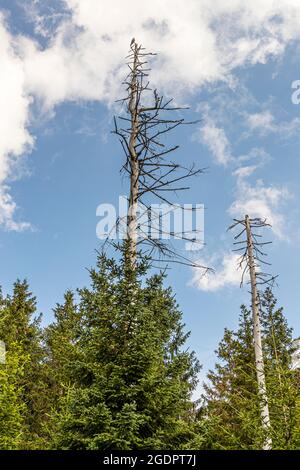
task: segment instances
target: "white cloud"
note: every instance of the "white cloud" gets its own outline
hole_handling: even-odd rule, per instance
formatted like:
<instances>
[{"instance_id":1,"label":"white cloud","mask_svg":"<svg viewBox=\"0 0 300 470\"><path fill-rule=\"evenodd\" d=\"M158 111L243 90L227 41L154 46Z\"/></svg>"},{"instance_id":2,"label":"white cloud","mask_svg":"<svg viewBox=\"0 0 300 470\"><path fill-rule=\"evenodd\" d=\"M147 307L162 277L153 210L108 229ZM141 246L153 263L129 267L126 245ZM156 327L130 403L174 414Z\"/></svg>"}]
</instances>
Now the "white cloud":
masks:
<instances>
[{"instance_id":1,"label":"white cloud","mask_svg":"<svg viewBox=\"0 0 300 470\"><path fill-rule=\"evenodd\" d=\"M123 58L127 54L129 40L134 36L149 49L159 53L153 64L153 82L165 92L175 94L177 99L202 87L220 80L230 81L235 68L265 62L271 57L279 57L291 41L298 40L300 31L300 4L298 0L287 0L280 2L273 0L215 0L212 7L212 0L154 0L148 3L137 0L114 0L108 3L97 0L69 0L54 2L49 21L47 17L43 18L43 12L50 3L45 0L32 0L31 4L38 8L38 13L32 15L37 31L47 36L48 40L46 46L42 46L32 39L19 35L12 37L7 31L2 17L0 21L1 69L0 107L3 114L0 118L0 183L3 193L21 155L34 142L28 131L29 107L32 96L44 111L50 111L57 105L67 100L97 100L111 104L120 94L120 82L124 75ZM225 165L230 155L224 131L216 126L203 128L208 143L214 135L218 135L214 150L217 161ZM59 9L60 3L70 10L70 15Z\"/></svg>"},{"instance_id":2,"label":"white cloud","mask_svg":"<svg viewBox=\"0 0 300 470\"><path fill-rule=\"evenodd\" d=\"M25 79L22 61L16 56L13 46L13 40L3 24L4 18L0 14L0 122L0 224L10 230L22 230L28 227L28 224L18 223L13 220L16 208L16 206L9 193L9 189L6 183L7 179L14 179L19 167L22 156L24 152L30 150L33 144L33 139L30 135L27 129L29 114L30 96L25 93L24 86Z\"/></svg>"},{"instance_id":3,"label":"white cloud","mask_svg":"<svg viewBox=\"0 0 300 470\"><path fill-rule=\"evenodd\" d=\"M216 163L220 165L227 165L231 158L231 153L229 140L228 140L224 130L220 127L217 127L214 122L210 118L206 123L199 131L196 137L204 144L208 147L213 156Z\"/></svg>"},{"instance_id":4,"label":"white cloud","mask_svg":"<svg viewBox=\"0 0 300 470\"><path fill-rule=\"evenodd\" d=\"M254 147L246 154L242 155L238 157L238 161L239 163L248 161L255 162L254 169L258 168L258 167L262 166L271 160L271 158L270 154L265 151L264 148L258 147Z\"/></svg>"},{"instance_id":5,"label":"white cloud","mask_svg":"<svg viewBox=\"0 0 300 470\"><path fill-rule=\"evenodd\" d=\"M231 217L242 218L247 214L252 218L259 217L257 218L267 219L267 222L271 224L274 234L281 239L289 239L288 235L285 230L285 218L281 211L282 206L291 196L287 188L283 186L266 186L262 180L256 180L255 184L251 185L246 179L255 169L255 167L248 166L242 167L235 171L235 175L237 179L236 200L233 202L228 211Z\"/></svg>"},{"instance_id":6,"label":"white cloud","mask_svg":"<svg viewBox=\"0 0 300 470\"><path fill-rule=\"evenodd\" d=\"M244 155L235 160L236 163L250 161L249 165L240 166L233 173L236 179L236 198L230 207L228 211L231 217L241 219L247 214L252 218L256 217L267 220L272 226L273 233L280 239L288 240L289 236L286 232L287 225L284 215L281 210L283 205L287 199L291 197L289 192L286 187L266 186L263 181L258 179L253 186L247 179L257 170L257 168L266 162L270 157L262 148L254 148L246 155ZM199 289L208 292L213 292L228 287L234 287L240 285L242 274L242 270L238 263L241 261L240 254L232 252L223 252L205 259L197 260L200 264L214 268L215 272L204 275L196 269L193 270L194 274L191 283Z\"/></svg>"},{"instance_id":7,"label":"white cloud","mask_svg":"<svg viewBox=\"0 0 300 470\"><path fill-rule=\"evenodd\" d=\"M253 174L257 167L254 165L248 165L250 166L239 167L236 171L235 169L234 175L237 177L238 181L247 177L248 177Z\"/></svg>"},{"instance_id":8,"label":"white cloud","mask_svg":"<svg viewBox=\"0 0 300 470\"><path fill-rule=\"evenodd\" d=\"M3 226L6 230L13 231L21 231L26 230L31 228L30 224L26 222L16 222L14 219L15 213L17 208L16 204L9 193L9 188L6 186L2 186L0 189L0 226Z\"/></svg>"},{"instance_id":9,"label":"white cloud","mask_svg":"<svg viewBox=\"0 0 300 470\"><path fill-rule=\"evenodd\" d=\"M240 166L235 170L233 174L237 179L237 185L239 189L242 186L245 179L249 177L259 168L265 165L272 157L262 148L254 147L246 154L240 156L236 159L236 163ZM247 161L248 165L244 165Z\"/></svg>"},{"instance_id":10,"label":"white cloud","mask_svg":"<svg viewBox=\"0 0 300 470\"><path fill-rule=\"evenodd\" d=\"M247 123L251 131L255 130L259 130L261 133L272 132L276 129L276 127L274 122L274 118L270 111L264 111L260 113L251 114L247 116Z\"/></svg>"},{"instance_id":11,"label":"white cloud","mask_svg":"<svg viewBox=\"0 0 300 470\"><path fill-rule=\"evenodd\" d=\"M59 26L51 40L49 47L42 51L37 48L28 47L25 54L28 73L28 86L44 98L48 105L67 99L114 99L119 83L119 65L127 51L130 39L133 35L149 49L160 53L157 64L153 71L153 80L166 90L193 90L207 83L227 79L236 67L258 63L265 63L268 58L280 55L289 41L297 38L300 31L300 6L296 0L287 0L279 3L272 0L254 0L248 5L242 0L216 0L212 9L210 0L191 0L187 3L183 0L154 0L149 3L136 0L115 0L105 7L97 0L65 0L65 5L71 10L72 18L63 16ZM41 15L37 16L38 25L41 21Z\"/></svg>"},{"instance_id":12,"label":"white cloud","mask_svg":"<svg viewBox=\"0 0 300 470\"><path fill-rule=\"evenodd\" d=\"M246 120L250 131L257 131L263 135L270 133L276 133L284 138L290 138L291 136L299 134L300 128L300 118L297 117L288 122L276 122L274 117L270 111L264 111L260 113L249 114Z\"/></svg>"},{"instance_id":13,"label":"white cloud","mask_svg":"<svg viewBox=\"0 0 300 470\"><path fill-rule=\"evenodd\" d=\"M205 260L201 259L200 262L215 269L215 273L209 273L205 275L198 269L194 269L194 274L191 283L202 291L211 292L230 286L233 287L240 285L242 272L239 266L239 255L232 252L227 253L225 252Z\"/></svg>"},{"instance_id":14,"label":"white cloud","mask_svg":"<svg viewBox=\"0 0 300 470\"><path fill-rule=\"evenodd\" d=\"M122 73L119 68L127 52L130 39L133 35L150 50L160 53L153 67L153 80L166 90L178 93L196 90L203 85L220 80L227 80L236 67L266 62L268 58L282 54L285 46L290 41L297 38L300 31L300 5L294 0L286 0L283 5L271 0L259 1L255 0L248 5L242 0L216 0L212 9L210 0L191 0L187 3L183 0L153 0L150 4L136 0L115 0L105 7L97 0L65 0L64 4L73 15L62 15L47 47L42 49L31 41L19 40L24 60L28 89L44 100L46 105L50 106L69 99L94 99L110 101L116 97ZM43 23L41 14L36 13L35 20L38 27ZM47 2L40 2L46 9ZM54 15L53 10L50 16L51 21Z\"/></svg>"},{"instance_id":15,"label":"white cloud","mask_svg":"<svg viewBox=\"0 0 300 470\"><path fill-rule=\"evenodd\" d=\"M207 145L214 158L216 163L226 166L231 159L231 155L230 144L225 133L224 129L217 127L213 121L210 118L200 130L196 137L200 138L200 141Z\"/></svg>"}]
</instances>

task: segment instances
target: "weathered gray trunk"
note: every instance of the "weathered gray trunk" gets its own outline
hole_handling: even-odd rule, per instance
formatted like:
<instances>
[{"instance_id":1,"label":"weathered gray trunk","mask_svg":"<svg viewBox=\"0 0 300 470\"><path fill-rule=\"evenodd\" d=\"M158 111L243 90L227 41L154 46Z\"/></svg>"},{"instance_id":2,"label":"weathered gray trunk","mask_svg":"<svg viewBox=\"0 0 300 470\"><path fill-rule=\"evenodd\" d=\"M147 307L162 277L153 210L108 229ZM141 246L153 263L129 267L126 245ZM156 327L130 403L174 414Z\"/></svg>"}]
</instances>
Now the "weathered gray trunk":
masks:
<instances>
[{"instance_id":1,"label":"weathered gray trunk","mask_svg":"<svg viewBox=\"0 0 300 470\"><path fill-rule=\"evenodd\" d=\"M262 425L267 433L267 437L262 448L269 451L272 447L272 441L270 435L270 421L268 401L264 368L264 363L262 347L261 330L259 312L259 300L257 288L256 270L253 249L253 242L249 217L246 215L245 219L247 238L248 261L249 265L251 288L252 304L253 326L255 357L255 363L258 386L258 390L260 403L260 410Z\"/></svg>"},{"instance_id":2,"label":"weathered gray trunk","mask_svg":"<svg viewBox=\"0 0 300 470\"><path fill-rule=\"evenodd\" d=\"M128 108L131 116L131 130L128 148L129 148L130 172L130 186L129 205L127 221L127 235L129 242L129 252L130 262L133 267L136 265L138 229L137 212L139 192L139 163L136 151L136 143L139 130L138 89L138 79L137 75L138 61L138 47L136 43L134 43L134 54L133 67L130 88L130 95Z\"/></svg>"}]
</instances>

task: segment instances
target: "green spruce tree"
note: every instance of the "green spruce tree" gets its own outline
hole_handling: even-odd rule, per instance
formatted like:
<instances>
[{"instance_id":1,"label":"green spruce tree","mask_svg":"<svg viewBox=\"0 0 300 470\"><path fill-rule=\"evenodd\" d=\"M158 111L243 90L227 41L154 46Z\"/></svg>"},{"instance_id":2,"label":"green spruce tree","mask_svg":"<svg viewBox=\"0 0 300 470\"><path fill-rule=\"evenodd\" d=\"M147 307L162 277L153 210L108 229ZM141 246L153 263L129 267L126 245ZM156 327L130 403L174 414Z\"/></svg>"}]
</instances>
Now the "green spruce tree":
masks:
<instances>
[{"instance_id":1,"label":"green spruce tree","mask_svg":"<svg viewBox=\"0 0 300 470\"><path fill-rule=\"evenodd\" d=\"M207 445L212 448L231 449L260 449L265 439L260 420L256 377L254 364L253 333L252 317L250 311L242 305L237 332L226 330L217 352L218 361L214 371L210 371L208 375L209 382L205 386L204 404L200 414L202 421L206 419L207 437ZM263 349L268 396L270 409L273 449L286 449L295 448L299 445L298 406L299 399L295 381L294 373L291 369L291 362L292 342L291 331L283 314L283 310L276 307L276 300L268 287L261 297L261 314Z\"/></svg>"},{"instance_id":2,"label":"green spruce tree","mask_svg":"<svg viewBox=\"0 0 300 470\"><path fill-rule=\"evenodd\" d=\"M300 394L296 386L296 375L295 371L291 370L291 356L293 348L292 341L292 329L289 327L282 308L277 308L275 299L271 289L267 288L263 294L261 300L261 315L262 331L264 339L264 355L266 371L267 386L270 399L270 415L272 427L272 439L274 448L283 449L291 449L299 447L300 441L299 411L298 406Z\"/></svg>"},{"instance_id":3,"label":"green spruce tree","mask_svg":"<svg viewBox=\"0 0 300 470\"><path fill-rule=\"evenodd\" d=\"M20 386L24 375L24 372L28 364L29 360L28 356L24 355L20 346L16 343L11 343L11 347L6 354L4 363L4 356L0 364L0 450L16 450L22 447L23 442L23 438L26 433L26 424L25 420L26 414L26 406L23 400L23 390Z\"/></svg>"},{"instance_id":4,"label":"green spruce tree","mask_svg":"<svg viewBox=\"0 0 300 470\"><path fill-rule=\"evenodd\" d=\"M51 378L53 390L53 396L58 397L62 395L67 384L74 380L75 377L73 364L79 359L80 351L77 346L78 339L81 331L81 316L75 303L73 291L66 291L63 304L57 304L54 310L54 322L45 329L44 335L47 351L47 365Z\"/></svg>"},{"instance_id":5,"label":"green spruce tree","mask_svg":"<svg viewBox=\"0 0 300 470\"><path fill-rule=\"evenodd\" d=\"M60 409L55 417L54 448L71 449L137 449L146 448L163 449L182 448L193 436L193 419L191 393L195 385L199 365L193 354L184 348L187 337L181 319L181 315L171 291L163 287L163 275L155 275L145 281L146 267L143 262L133 270L126 256L120 263L100 254L96 269L91 270L91 288L81 289L79 307L80 334L77 339L77 354L70 359L73 371L73 381L61 400Z\"/></svg>"},{"instance_id":6,"label":"green spruce tree","mask_svg":"<svg viewBox=\"0 0 300 470\"><path fill-rule=\"evenodd\" d=\"M49 413L45 416L43 429L48 448L51 444L51 436L56 432L53 428L53 415L58 412L62 398L66 394L68 387L76 381L76 372L74 368L75 364L80 363L80 349L78 343L81 330L81 318L79 310L75 303L73 291L66 291L63 304L57 304L54 310L54 322L44 329L44 337L46 352L46 360L44 365L47 377L47 392Z\"/></svg>"},{"instance_id":7,"label":"green spruce tree","mask_svg":"<svg viewBox=\"0 0 300 470\"><path fill-rule=\"evenodd\" d=\"M36 315L36 300L30 291L26 281L22 282L18 280L14 285L13 294L1 298L0 323L1 340L5 342L7 350L8 357L11 357L14 365L20 364L20 373L15 372L16 381L15 386L17 390L23 417L23 440L19 445L24 448L34 448L39 446L40 435L47 401L45 398L45 379L43 366L44 354L42 343L42 334L40 326L41 317ZM28 358L24 367L24 357Z\"/></svg>"},{"instance_id":8,"label":"green spruce tree","mask_svg":"<svg viewBox=\"0 0 300 470\"><path fill-rule=\"evenodd\" d=\"M201 414L202 419L206 419L206 424L209 430L206 445L212 448L221 449L246 449L259 448L263 438L260 428L259 404L257 398L257 390L253 343L252 320L251 313L246 307L242 305L238 328L236 332L225 329L224 336L216 352L218 360L214 370L208 373L209 382L205 385L204 408Z\"/></svg>"}]
</instances>

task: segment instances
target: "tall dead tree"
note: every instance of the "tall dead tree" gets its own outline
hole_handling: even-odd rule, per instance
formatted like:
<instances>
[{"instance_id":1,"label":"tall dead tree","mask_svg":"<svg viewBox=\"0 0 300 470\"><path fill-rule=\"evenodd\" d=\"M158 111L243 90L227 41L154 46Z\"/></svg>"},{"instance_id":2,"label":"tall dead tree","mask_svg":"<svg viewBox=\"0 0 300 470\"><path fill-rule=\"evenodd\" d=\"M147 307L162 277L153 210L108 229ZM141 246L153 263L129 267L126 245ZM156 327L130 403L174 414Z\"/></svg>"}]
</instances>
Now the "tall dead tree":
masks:
<instances>
[{"instance_id":1,"label":"tall dead tree","mask_svg":"<svg viewBox=\"0 0 300 470\"><path fill-rule=\"evenodd\" d=\"M264 242L260 240L262 236L260 233L254 233L263 228L269 226L266 221L258 218L251 219L247 214L243 220L234 220L235 222L229 229L239 227L243 229L234 237L235 241L234 245L241 245L233 251L242 251L238 266L242 269L242 274L241 285L243 285L245 276L249 274L249 281L251 288L251 301L253 324L253 337L255 357L255 365L257 380L261 420L262 426L266 433L266 437L263 446L264 451L272 449L272 442L270 434L271 428L265 373L261 334L259 285L273 285L275 277L268 273L261 271L261 265L271 265L263 259L267 255L263 251L263 246L272 242ZM244 236L244 239L240 239Z\"/></svg>"},{"instance_id":2,"label":"tall dead tree","mask_svg":"<svg viewBox=\"0 0 300 470\"><path fill-rule=\"evenodd\" d=\"M130 45L130 52L126 59L129 69L129 73L124 83L127 92L125 98L119 100L125 107L125 112L114 119L114 133L119 137L125 156L125 162L120 170L127 175L130 181L126 227L126 235L129 245L129 254L131 265L135 266L140 243L146 245L153 261L157 261L154 256L156 249L160 255L160 261L177 262L194 266L200 267L186 256L179 254L169 243L165 243L156 236L152 236L152 232L149 228L149 215L151 211L150 205L155 198L173 208L174 204L169 199L168 195L189 188L181 185L182 180L198 175L204 170L196 169L194 165L188 168L169 159L169 155L178 149L178 145L168 146L165 142L165 135L182 125L191 124L179 116L180 111L187 108L175 106L172 99L166 99L158 94L156 89L152 90L149 85L148 77L150 69L148 65L148 59L156 54L148 52L133 39ZM181 233L181 235L169 233L177 238L193 242L191 234ZM143 214L138 214L138 207L143 207ZM145 224L145 213L147 222ZM143 236L139 236L141 232Z\"/></svg>"}]
</instances>

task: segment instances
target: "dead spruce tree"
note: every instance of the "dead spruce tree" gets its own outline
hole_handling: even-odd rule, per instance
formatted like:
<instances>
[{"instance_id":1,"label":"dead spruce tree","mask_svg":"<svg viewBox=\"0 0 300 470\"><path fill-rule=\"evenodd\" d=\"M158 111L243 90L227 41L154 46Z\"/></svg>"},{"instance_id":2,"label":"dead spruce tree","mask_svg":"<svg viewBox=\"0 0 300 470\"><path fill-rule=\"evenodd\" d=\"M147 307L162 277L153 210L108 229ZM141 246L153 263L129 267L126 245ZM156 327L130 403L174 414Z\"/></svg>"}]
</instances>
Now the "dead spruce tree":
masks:
<instances>
[{"instance_id":1,"label":"dead spruce tree","mask_svg":"<svg viewBox=\"0 0 300 470\"><path fill-rule=\"evenodd\" d=\"M260 309L260 300L259 285L273 285L275 277L268 273L261 271L261 265L271 265L263 259L267 255L263 251L263 246L272 242L264 242L260 240L262 236L261 233L254 233L265 227L270 226L266 221L259 218L251 219L247 214L244 219L240 220L233 219L235 223L228 229L239 227L243 229L234 237L235 241L234 245L241 245L233 251L242 251L239 261L239 266L242 270L241 286L243 285L245 276L249 275L249 281L251 288L251 303L253 323L253 337L255 357L255 364L258 388L258 393L260 406L261 424L266 433L266 437L263 446L264 451L272 449L272 441L270 435L271 428L268 399L264 366L261 332Z\"/></svg>"},{"instance_id":2,"label":"dead spruce tree","mask_svg":"<svg viewBox=\"0 0 300 470\"><path fill-rule=\"evenodd\" d=\"M153 200L166 204L170 212L180 206L171 202L169 195L190 188L180 183L193 176L199 175L204 170L196 169L194 165L188 168L169 159L170 155L178 149L179 145L167 146L164 137L173 130L183 125L192 124L177 116L180 111L187 108L175 106L172 99L166 99L158 94L157 89L151 90L148 78L149 73L148 58L157 55L147 51L132 38L130 52L126 59L130 71L124 82L127 92L125 98L118 100L125 108L126 114L121 115L114 119L114 133L119 137L125 156L125 161L121 171L126 174L130 181L127 217L127 221L118 220L118 228L123 227L128 244L130 263L133 268L136 264L140 244L144 244L144 252L148 253L153 262L157 261L155 253L159 253L159 261L176 262L193 266L199 266L186 256L179 253L170 243L163 242L160 238L172 237L197 244L197 237L195 232L191 233L175 233L163 227L169 233L163 233L164 237L157 236L162 231L159 227L161 216L153 213L150 206ZM193 208L189 210L198 210Z\"/></svg>"}]
</instances>

